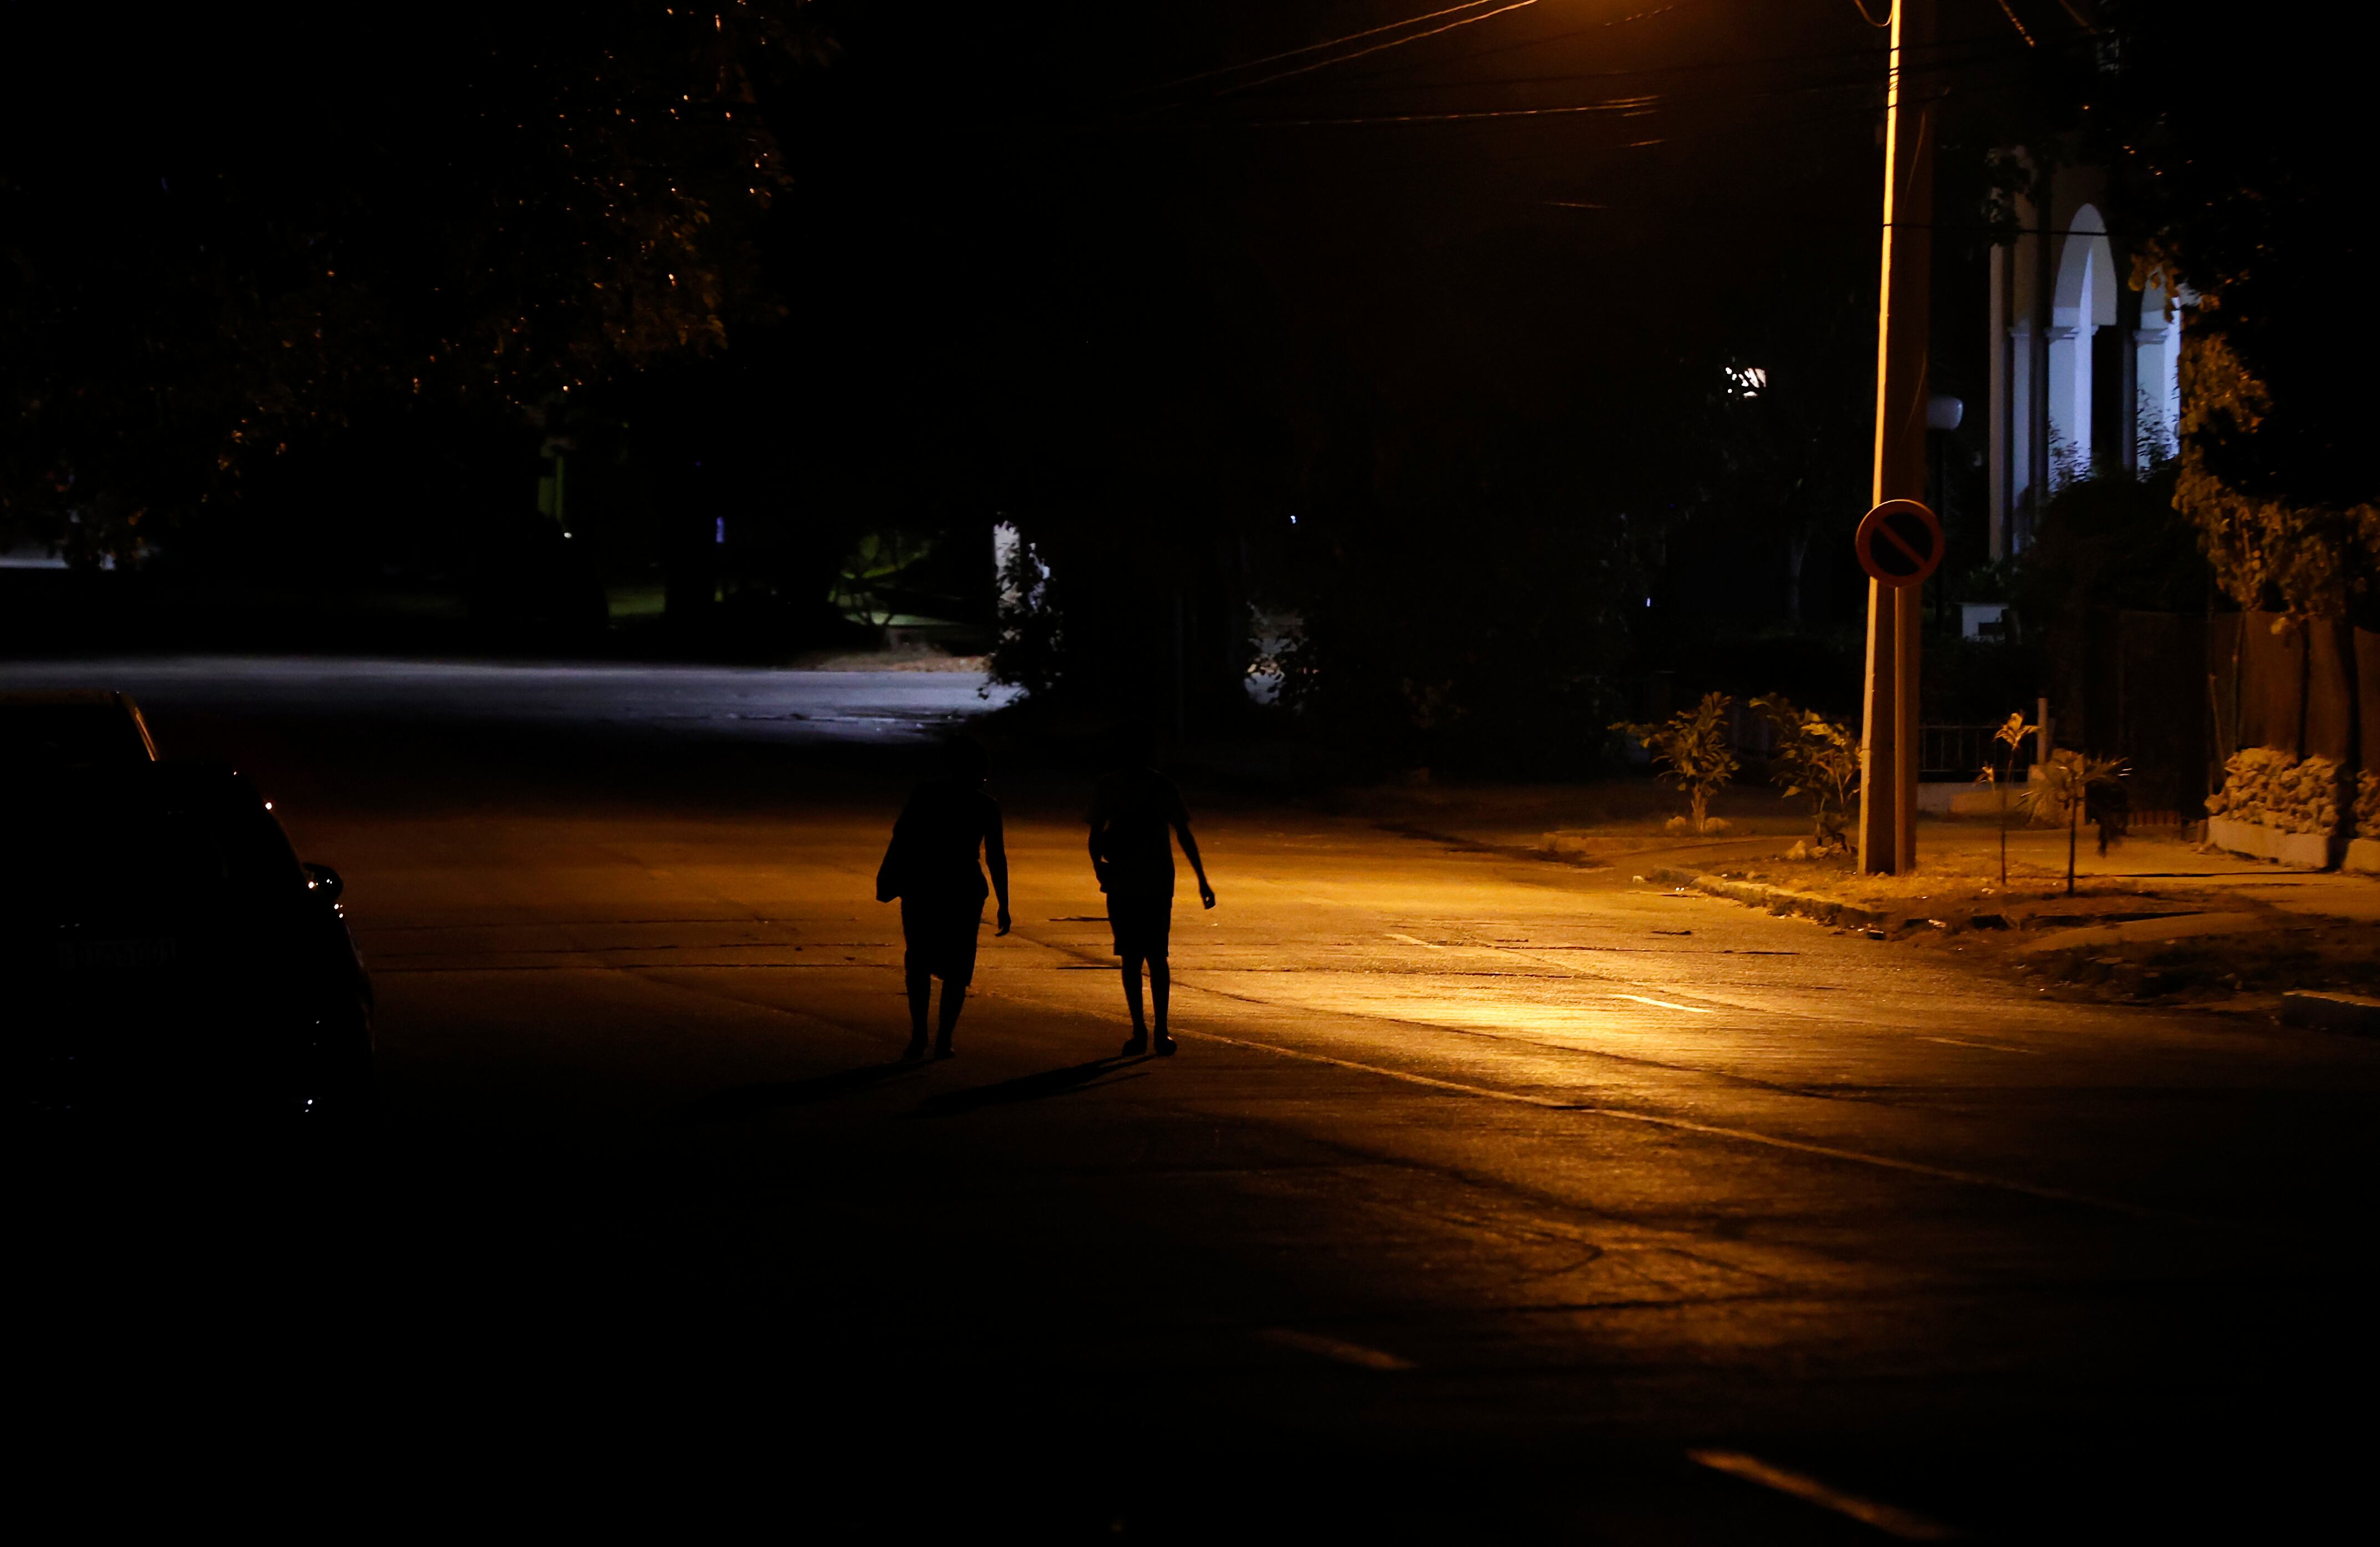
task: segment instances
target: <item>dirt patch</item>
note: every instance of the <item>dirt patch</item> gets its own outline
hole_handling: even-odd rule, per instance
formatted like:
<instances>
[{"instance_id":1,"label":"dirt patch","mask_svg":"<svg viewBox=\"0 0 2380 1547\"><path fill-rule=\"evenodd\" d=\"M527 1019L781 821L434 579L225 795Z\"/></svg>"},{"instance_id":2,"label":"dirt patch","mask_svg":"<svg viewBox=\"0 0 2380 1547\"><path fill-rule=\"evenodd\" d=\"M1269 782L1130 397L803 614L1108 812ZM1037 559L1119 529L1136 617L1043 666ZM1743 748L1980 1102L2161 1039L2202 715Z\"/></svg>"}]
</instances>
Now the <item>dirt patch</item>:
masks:
<instances>
[{"instance_id":1,"label":"dirt patch","mask_svg":"<svg viewBox=\"0 0 2380 1547\"><path fill-rule=\"evenodd\" d=\"M2188 1005L2261 1014L2277 1014L2283 992L2303 989L2368 993L2380 984L2380 935L2365 925L2306 917L2232 892L2216 893L2157 878L2082 877L2070 895L2062 876L2011 868L2008 883L1950 862L1901 876L1862 876L1840 856L1819 860L1742 863L1692 877L1670 869L1656 877L1917 949L1960 953L2058 997Z\"/></svg>"},{"instance_id":2,"label":"dirt patch","mask_svg":"<svg viewBox=\"0 0 2380 1547\"><path fill-rule=\"evenodd\" d=\"M2277 1010L2280 995L2294 989L2368 993L2380 982L2380 945L2368 928L2298 923L2247 934L2185 937L2166 940L2140 940L2037 953L2011 962L2010 970L2059 994L2094 998L2201 1004L2236 1009Z\"/></svg>"}]
</instances>

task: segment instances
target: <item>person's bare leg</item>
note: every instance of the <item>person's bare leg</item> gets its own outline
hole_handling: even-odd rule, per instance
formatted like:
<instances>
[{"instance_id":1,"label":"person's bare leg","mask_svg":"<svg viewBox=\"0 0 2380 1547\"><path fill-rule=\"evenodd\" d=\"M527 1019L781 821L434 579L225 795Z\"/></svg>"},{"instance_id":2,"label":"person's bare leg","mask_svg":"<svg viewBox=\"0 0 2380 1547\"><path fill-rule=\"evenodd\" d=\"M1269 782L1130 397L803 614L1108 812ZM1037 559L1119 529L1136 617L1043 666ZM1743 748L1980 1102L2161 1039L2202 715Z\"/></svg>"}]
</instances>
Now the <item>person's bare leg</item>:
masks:
<instances>
[{"instance_id":1,"label":"person's bare leg","mask_svg":"<svg viewBox=\"0 0 2380 1547\"><path fill-rule=\"evenodd\" d=\"M938 1057L949 1057L953 1052L953 1037L967 992L965 985L944 981L935 1052Z\"/></svg>"},{"instance_id":2,"label":"person's bare leg","mask_svg":"<svg viewBox=\"0 0 2380 1547\"><path fill-rule=\"evenodd\" d=\"M904 1056L909 1058L920 1057L926 1052L928 1045L928 1016L931 985L930 974L924 970L912 968L905 973L905 984L912 1025L912 1039Z\"/></svg>"},{"instance_id":3,"label":"person's bare leg","mask_svg":"<svg viewBox=\"0 0 2380 1547\"><path fill-rule=\"evenodd\" d=\"M1146 1050L1148 1033L1145 1020L1141 981L1143 959L1137 956L1126 956L1122 964L1122 979L1132 1026L1132 1036L1123 1050L1128 1057Z\"/></svg>"},{"instance_id":4,"label":"person's bare leg","mask_svg":"<svg viewBox=\"0 0 2380 1547\"><path fill-rule=\"evenodd\" d=\"M1156 1051L1161 1054L1172 1052L1174 1044L1167 1030L1170 992L1170 965L1166 955L1151 955L1148 961L1150 991L1153 1006Z\"/></svg>"}]
</instances>

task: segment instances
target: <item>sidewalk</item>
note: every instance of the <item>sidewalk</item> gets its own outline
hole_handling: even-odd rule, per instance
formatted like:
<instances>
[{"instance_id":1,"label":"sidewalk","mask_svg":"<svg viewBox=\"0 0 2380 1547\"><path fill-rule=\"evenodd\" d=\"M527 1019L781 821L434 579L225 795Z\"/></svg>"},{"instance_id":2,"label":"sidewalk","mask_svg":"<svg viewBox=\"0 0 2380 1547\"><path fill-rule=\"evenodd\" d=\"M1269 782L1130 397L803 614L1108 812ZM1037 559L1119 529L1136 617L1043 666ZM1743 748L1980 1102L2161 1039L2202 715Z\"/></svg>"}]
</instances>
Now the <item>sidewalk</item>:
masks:
<instances>
[{"instance_id":1,"label":"sidewalk","mask_svg":"<svg viewBox=\"0 0 2380 1547\"><path fill-rule=\"evenodd\" d=\"M1683 800L1646 780L1583 787L1387 788L1351 797L1356 811L1392 831L1577 866L1619 871L1647 885L1686 887L1877 937L1992 957L2013 973L2110 998L2186 998L2241 1010L2278 1012L2283 993L2311 989L2372 993L2380 971L2380 877L2294 870L2183 842L2175 828L2142 830L2098 854L2095 829L2084 829L2076 844L2074 893L2066 892L2067 832L2011 825L2007 836L2007 884L2001 882L1998 826L1990 817L1924 820L1917 828L1918 868L1901 876L1861 876L1847 855L1795 861L1785 856L1810 830L1799 806L1759 786L1727 790L1712 804L1729 830L1703 838L1666 828Z\"/></svg>"},{"instance_id":2,"label":"sidewalk","mask_svg":"<svg viewBox=\"0 0 2380 1547\"><path fill-rule=\"evenodd\" d=\"M1918 871L1911 877L1854 877L1845 858L1793 862L1784 857L1795 840L1810 835L1798 806L1758 786L1722 791L1711 811L1730 825L1724 833L1704 838L1666 830L1666 820L1683 812L1682 798L1648 781L1592 786L1390 787L1360 792L1351 799L1357 811L1392 830L1439 837L1499 852L1529 852L1588 866L1646 865L1829 888L1854 900L1906 904L1998 888L1998 828L1991 818L1923 819L1917 828ZM2303 871L2181 842L2172 828L2140 829L2100 856L2094 829L2084 828L2075 847L2078 895L2185 892L2325 918L2380 924L2380 878L2349 873ZM2067 832L2029 827L2013 812L2008 834L2009 899L2064 898Z\"/></svg>"}]
</instances>

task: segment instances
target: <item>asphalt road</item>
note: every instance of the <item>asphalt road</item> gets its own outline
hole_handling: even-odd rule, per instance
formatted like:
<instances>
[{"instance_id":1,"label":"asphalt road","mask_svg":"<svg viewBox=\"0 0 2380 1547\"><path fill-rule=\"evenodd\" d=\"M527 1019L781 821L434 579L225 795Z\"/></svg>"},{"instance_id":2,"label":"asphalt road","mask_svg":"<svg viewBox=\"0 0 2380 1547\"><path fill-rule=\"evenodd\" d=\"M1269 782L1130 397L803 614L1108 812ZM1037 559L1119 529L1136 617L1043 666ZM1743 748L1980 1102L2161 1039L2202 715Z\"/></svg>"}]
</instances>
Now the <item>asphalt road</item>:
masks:
<instances>
[{"instance_id":1,"label":"asphalt road","mask_svg":"<svg viewBox=\"0 0 2380 1547\"><path fill-rule=\"evenodd\" d=\"M1121 1059L1122 1003L1079 827L1091 771L1047 762L1005 769L1016 930L986 944L953 1061L904 1066L898 918L870 890L888 826L939 728L979 707L972 680L853 675L200 662L0 668L0 682L116 682L141 695L168 754L230 757L268 788L305 857L336 864L377 989L386 1118L368 1154L317 1162L308 1204L254 1208L160 1178L143 1210L115 1197L117 1270L176 1287L121 1382L167 1435L202 1429L235 1387L320 1421L382 1499L504 1498L531 1519L662 1495L678 1521L765 1506L788 1531L882 1537L1005 1524L1056 1541L1332 1534L1631 1541L2293 1539L2364 1489L2380 1047L2208 1016L2069 1004L1964 964L1585 870L1452 848L1191 783L1192 806L1221 907L1176 906L1175 1059Z\"/></svg>"}]
</instances>

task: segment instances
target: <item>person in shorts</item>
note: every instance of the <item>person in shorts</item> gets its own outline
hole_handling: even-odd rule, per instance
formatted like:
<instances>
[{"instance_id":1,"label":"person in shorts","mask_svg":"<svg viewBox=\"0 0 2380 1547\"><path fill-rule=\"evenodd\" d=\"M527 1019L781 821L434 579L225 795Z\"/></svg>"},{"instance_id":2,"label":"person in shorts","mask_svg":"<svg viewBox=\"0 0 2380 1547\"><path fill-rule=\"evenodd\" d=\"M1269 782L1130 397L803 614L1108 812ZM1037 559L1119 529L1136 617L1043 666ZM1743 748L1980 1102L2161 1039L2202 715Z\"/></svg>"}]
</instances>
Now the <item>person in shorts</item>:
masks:
<instances>
[{"instance_id":1,"label":"person in shorts","mask_svg":"<svg viewBox=\"0 0 2380 1547\"><path fill-rule=\"evenodd\" d=\"M998 895L997 935L1011 932L1009 879L1000 805L985 790L989 759L977 743L957 738L948 747L943 776L917 786L897 821L876 882L879 902L899 899L905 948L905 970L913 1035L904 1058L919 1058L928 1051L928 1012L933 977L942 979L942 997L934 1056L953 1057L953 1036L972 977L987 885L977 857L980 850L990 869L990 889Z\"/></svg>"},{"instance_id":2,"label":"person in shorts","mask_svg":"<svg viewBox=\"0 0 2380 1547\"><path fill-rule=\"evenodd\" d=\"M1089 854L1104 893L1133 1032L1122 1053L1130 1058L1150 1051L1148 1026L1144 1018L1141 973L1146 963L1154 1012L1156 1054L1172 1055L1176 1045L1168 1031L1170 976L1168 951L1175 869L1172 852L1175 837L1196 876L1202 906L1212 910L1218 900L1205 873L1182 798L1173 783L1151 765L1149 743L1144 734L1130 733L1121 740L1119 767L1099 783L1090 814Z\"/></svg>"}]
</instances>

